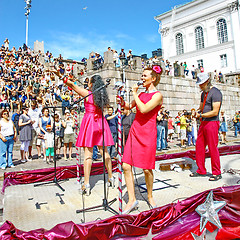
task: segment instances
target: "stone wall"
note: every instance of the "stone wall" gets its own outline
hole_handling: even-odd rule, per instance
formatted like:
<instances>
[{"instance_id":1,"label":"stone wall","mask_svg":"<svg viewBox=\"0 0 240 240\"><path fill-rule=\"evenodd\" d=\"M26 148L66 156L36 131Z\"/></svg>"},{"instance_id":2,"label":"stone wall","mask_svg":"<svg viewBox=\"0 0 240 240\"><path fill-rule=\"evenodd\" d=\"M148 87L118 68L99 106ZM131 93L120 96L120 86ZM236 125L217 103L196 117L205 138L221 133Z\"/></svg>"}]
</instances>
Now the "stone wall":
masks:
<instances>
[{"instance_id":1,"label":"stone wall","mask_svg":"<svg viewBox=\"0 0 240 240\"><path fill-rule=\"evenodd\" d=\"M157 87L161 92L163 96L163 104L170 112L174 117L177 113L177 112L184 109L189 110L193 108L197 109L199 107L200 99L200 89L196 84L196 80L188 78L174 77L170 76L162 75L160 83ZM125 83L126 95L125 97L126 101L133 100L130 90L133 85L141 79L142 69L131 70L127 69L113 68L108 67L100 70L92 71L88 71L88 74L81 78L80 81L83 82L86 77L90 77L96 74L100 74L104 81L108 78L111 78L111 83L108 87L108 91L110 98L111 104L116 108L115 97L118 91L114 89L115 83L122 80L125 74L126 84ZM213 79L212 81L213 85L220 89L223 94L223 100L222 109L225 110L226 114L230 116L233 116L236 110L240 110L240 90L236 76L231 76L227 78L224 76L224 83L217 82Z\"/></svg>"}]
</instances>

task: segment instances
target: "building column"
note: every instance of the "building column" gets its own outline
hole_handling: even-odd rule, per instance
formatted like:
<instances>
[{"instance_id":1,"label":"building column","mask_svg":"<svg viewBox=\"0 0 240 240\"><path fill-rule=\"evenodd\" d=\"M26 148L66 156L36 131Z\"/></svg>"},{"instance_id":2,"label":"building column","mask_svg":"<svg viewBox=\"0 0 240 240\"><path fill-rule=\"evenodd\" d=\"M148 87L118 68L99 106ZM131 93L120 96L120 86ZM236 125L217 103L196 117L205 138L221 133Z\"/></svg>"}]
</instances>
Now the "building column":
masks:
<instances>
[{"instance_id":1,"label":"building column","mask_svg":"<svg viewBox=\"0 0 240 240\"><path fill-rule=\"evenodd\" d=\"M239 2L238 0L229 4L228 7L230 11L231 22L232 34L234 42L234 47L235 61L235 65L236 71L239 71L240 69L240 31L240 27L239 10Z\"/></svg>"}]
</instances>

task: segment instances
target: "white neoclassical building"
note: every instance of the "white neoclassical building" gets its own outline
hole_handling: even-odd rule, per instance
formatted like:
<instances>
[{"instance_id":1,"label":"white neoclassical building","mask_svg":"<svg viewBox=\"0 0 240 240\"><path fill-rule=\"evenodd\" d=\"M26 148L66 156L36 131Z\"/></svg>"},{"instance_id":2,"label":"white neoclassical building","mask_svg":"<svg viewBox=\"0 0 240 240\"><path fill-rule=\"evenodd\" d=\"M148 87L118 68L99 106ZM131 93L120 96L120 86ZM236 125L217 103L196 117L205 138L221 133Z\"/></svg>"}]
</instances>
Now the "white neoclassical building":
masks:
<instances>
[{"instance_id":1,"label":"white neoclassical building","mask_svg":"<svg viewBox=\"0 0 240 240\"><path fill-rule=\"evenodd\" d=\"M193 65L196 67L202 65L207 72L220 71L223 73L240 72L240 30L239 1L227 0L195 0L188 3L175 7L171 10L155 17L155 18L159 23L159 31L161 35L163 54L164 59L173 62L177 60L179 62L186 62L189 68Z\"/></svg>"}]
</instances>

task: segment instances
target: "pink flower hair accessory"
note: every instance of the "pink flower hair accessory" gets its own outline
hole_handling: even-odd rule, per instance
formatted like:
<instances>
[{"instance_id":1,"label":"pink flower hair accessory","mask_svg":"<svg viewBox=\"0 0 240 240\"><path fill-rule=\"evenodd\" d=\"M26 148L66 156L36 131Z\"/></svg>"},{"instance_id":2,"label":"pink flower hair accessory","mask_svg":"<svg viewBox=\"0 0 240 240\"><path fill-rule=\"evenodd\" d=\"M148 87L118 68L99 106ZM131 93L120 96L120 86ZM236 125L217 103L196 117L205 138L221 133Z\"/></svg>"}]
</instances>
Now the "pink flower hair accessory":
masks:
<instances>
[{"instance_id":1,"label":"pink flower hair accessory","mask_svg":"<svg viewBox=\"0 0 240 240\"><path fill-rule=\"evenodd\" d=\"M154 71L159 74L162 72L162 71L161 67L156 65L157 66L154 66L152 67L153 71Z\"/></svg>"}]
</instances>

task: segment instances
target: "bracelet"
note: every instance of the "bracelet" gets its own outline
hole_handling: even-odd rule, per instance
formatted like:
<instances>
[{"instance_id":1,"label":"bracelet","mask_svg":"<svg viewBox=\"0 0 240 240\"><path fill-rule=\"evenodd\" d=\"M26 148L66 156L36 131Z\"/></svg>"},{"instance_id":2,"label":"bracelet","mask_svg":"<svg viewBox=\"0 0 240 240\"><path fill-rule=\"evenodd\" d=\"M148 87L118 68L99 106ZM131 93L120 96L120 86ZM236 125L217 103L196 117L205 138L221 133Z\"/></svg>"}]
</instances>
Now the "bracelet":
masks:
<instances>
[{"instance_id":1,"label":"bracelet","mask_svg":"<svg viewBox=\"0 0 240 240\"><path fill-rule=\"evenodd\" d=\"M66 76L65 79L63 82L65 85L67 83L68 79Z\"/></svg>"}]
</instances>

